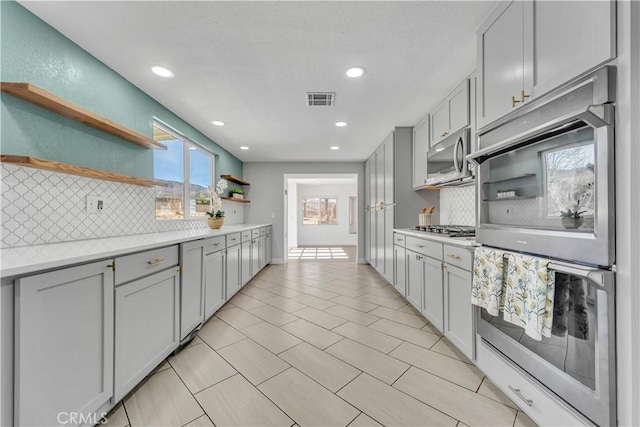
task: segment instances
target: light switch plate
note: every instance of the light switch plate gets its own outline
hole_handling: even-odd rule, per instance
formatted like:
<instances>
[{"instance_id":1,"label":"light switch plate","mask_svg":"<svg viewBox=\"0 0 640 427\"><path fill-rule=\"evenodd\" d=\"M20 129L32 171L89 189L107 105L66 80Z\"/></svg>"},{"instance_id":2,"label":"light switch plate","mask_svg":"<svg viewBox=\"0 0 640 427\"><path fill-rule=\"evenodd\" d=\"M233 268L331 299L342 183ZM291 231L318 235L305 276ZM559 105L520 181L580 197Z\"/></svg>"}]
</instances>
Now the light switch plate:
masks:
<instances>
[{"instance_id":1,"label":"light switch plate","mask_svg":"<svg viewBox=\"0 0 640 427\"><path fill-rule=\"evenodd\" d=\"M97 213L102 212L106 208L105 203L105 197L98 195L87 195L86 200L86 211L89 213Z\"/></svg>"}]
</instances>

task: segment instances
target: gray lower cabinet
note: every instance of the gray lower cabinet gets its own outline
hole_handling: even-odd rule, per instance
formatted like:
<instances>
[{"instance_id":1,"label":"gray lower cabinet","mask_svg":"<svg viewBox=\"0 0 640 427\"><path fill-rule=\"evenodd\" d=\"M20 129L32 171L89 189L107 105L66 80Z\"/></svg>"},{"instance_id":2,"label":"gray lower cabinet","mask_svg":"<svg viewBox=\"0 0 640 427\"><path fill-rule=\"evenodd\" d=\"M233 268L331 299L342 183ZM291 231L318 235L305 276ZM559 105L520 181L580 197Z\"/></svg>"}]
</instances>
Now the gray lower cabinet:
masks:
<instances>
[{"instance_id":1,"label":"gray lower cabinet","mask_svg":"<svg viewBox=\"0 0 640 427\"><path fill-rule=\"evenodd\" d=\"M393 285L396 290L405 298L407 293L406 286L407 282L406 277L406 249L403 247L398 245L394 245L394 258L393 256L394 264L394 278Z\"/></svg>"},{"instance_id":2,"label":"gray lower cabinet","mask_svg":"<svg viewBox=\"0 0 640 427\"><path fill-rule=\"evenodd\" d=\"M252 260L253 246L252 241L247 241L241 243L241 287L245 285L252 277Z\"/></svg>"},{"instance_id":3,"label":"gray lower cabinet","mask_svg":"<svg viewBox=\"0 0 640 427\"><path fill-rule=\"evenodd\" d=\"M242 267L241 263L242 257L242 246L238 244L227 248L226 263L227 263L226 270L226 299L228 300L242 287Z\"/></svg>"},{"instance_id":4,"label":"gray lower cabinet","mask_svg":"<svg viewBox=\"0 0 640 427\"><path fill-rule=\"evenodd\" d=\"M114 397L115 401L120 400L177 347L180 340L179 326L180 314L180 280L178 267L173 267L161 272L117 287L115 293L115 386Z\"/></svg>"},{"instance_id":5,"label":"gray lower cabinet","mask_svg":"<svg viewBox=\"0 0 640 427\"><path fill-rule=\"evenodd\" d=\"M260 251L259 242L260 238L257 237L252 240L251 245L251 267L252 265L251 272L251 277L255 276L260 270Z\"/></svg>"},{"instance_id":6,"label":"gray lower cabinet","mask_svg":"<svg viewBox=\"0 0 640 427\"><path fill-rule=\"evenodd\" d=\"M261 235L258 244L259 244L260 264L260 269L264 268L267 264L267 239L266 234L262 236Z\"/></svg>"},{"instance_id":7,"label":"gray lower cabinet","mask_svg":"<svg viewBox=\"0 0 640 427\"><path fill-rule=\"evenodd\" d=\"M444 275L444 299L445 303L444 310L444 335L466 356L470 359L474 359L474 339L475 333L473 312L473 308L471 304L471 293L472 277L471 272L445 263Z\"/></svg>"},{"instance_id":8,"label":"gray lower cabinet","mask_svg":"<svg viewBox=\"0 0 640 427\"><path fill-rule=\"evenodd\" d=\"M180 244L180 255L182 270L182 277L180 301L181 307L180 339L184 339L197 327L204 321L203 281L204 273L204 255L205 239Z\"/></svg>"},{"instance_id":9,"label":"gray lower cabinet","mask_svg":"<svg viewBox=\"0 0 640 427\"><path fill-rule=\"evenodd\" d=\"M422 298L422 313L429 322L439 330L443 331L444 308L443 303L443 288L442 261L430 257L424 256L422 257L424 276Z\"/></svg>"},{"instance_id":10,"label":"gray lower cabinet","mask_svg":"<svg viewBox=\"0 0 640 427\"><path fill-rule=\"evenodd\" d=\"M410 250L406 250L406 278L407 282L406 291L406 299L413 305L415 309L421 312L422 310L422 296L424 277L424 269L423 260L424 256Z\"/></svg>"},{"instance_id":11,"label":"gray lower cabinet","mask_svg":"<svg viewBox=\"0 0 640 427\"><path fill-rule=\"evenodd\" d=\"M265 248L266 246L266 263L267 265L271 263L272 257L272 234L271 227L267 228L267 233L265 241L266 241Z\"/></svg>"},{"instance_id":12,"label":"gray lower cabinet","mask_svg":"<svg viewBox=\"0 0 640 427\"><path fill-rule=\"evenodd\" d=\"M204 280L205 320L212 316L226 301L226 270L227 262L226 250L222 249L212 253L206 254L204 260Z\"/></svg>"},{"instance_id":13,"label":"gray lower cabinet","mask_svg":"<svg viewBox=\"0 0 640 427\"><path fill-rule=\"evenodd\" d=\"M59 420L58 415L61 411L78 413L88 416L97 411L110 400L113 394L113 365L114 321L113 315L114 275L108 260L15 279L15 400L14 425L59 425L66 420Z\"/></svg>"}]
</instances>

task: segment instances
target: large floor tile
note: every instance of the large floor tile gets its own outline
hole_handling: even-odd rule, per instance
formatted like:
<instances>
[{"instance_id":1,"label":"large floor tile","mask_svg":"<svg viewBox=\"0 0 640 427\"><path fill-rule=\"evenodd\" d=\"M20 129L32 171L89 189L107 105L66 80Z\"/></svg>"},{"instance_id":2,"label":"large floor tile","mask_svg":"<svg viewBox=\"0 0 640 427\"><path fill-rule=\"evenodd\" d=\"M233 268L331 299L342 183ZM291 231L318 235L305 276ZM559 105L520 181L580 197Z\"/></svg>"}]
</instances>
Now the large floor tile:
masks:
<instances>
[{"instance_id":1,"label":"large floor tile","mask_svg":"<svg viewBox=\"0 0 640 427\"><path fill-rule=\"evenodd\" d=\"M213 318L204 325L197 335L210 346L216 350L243 340L247 338L245 335L217 318Z\"/></svg>"},{"instance_id":2,"label":"large floor tile","mask_svg":"<svg viewBox=\"0 0 640 427\"><path fill-rule=\"evenodd\" d=\"M284 311L270 305L263 305L263 306L250 310L250 313L276 326L280 326L289 323L298 319L297 317Z\"/></svg>"},{"instance_id":3,"label":"large floor tile","mask_svg":"<svg viewBox=\"0 0 640 427\"><path fill-rule=\"evenodd\" d=\"M293 421L250 383L239 374L197 394L196 398L216 426L293 426Z\"/></svg>"},{"instance_id":4,"label":"large floor tile","mask_svg":"<svg viewBox=\"0 0 640 427\"><path fill-rule=\"evenodd\" d=\"M402 307L406 304L403 300L394 298L371 294L370 293L366 293L358 297L359 300L369 302L381 306L390 308L396 310Z\"/></svg>"},{"instance_id":5,"label":"large floor tile","mask_svg":"<svg viewBox=\"0 0 640 427\"><path fill-rule=\"evenodd\" d=\"M391 356L445 379L467 388L474 392L479 388L484 376L480 370L474 366L451 358L424 348L405 342L389 354Z\"/></svg>"},{"instance_id":6,"label":"large floor tile","mask_svg":"<svg viewBox=\"0 0 640 427\"><path fill-rule=\"evenodd\" d=\"M333 329L333 331L337 333L381 352L387 354L400 345L402 341L398 339L369 328L357 324L352 322L347 322Z\"/></svg>"},{"instance_id":7,"label":"large floor tile","mask_svg":"<svg viewBox=\"0 0 640 427\"><path fill-rule=\"evenodd\" d=\"M348 321L347 320L333 315L317 309L312 307L307 307L307 308L294 312L295 316L297 316L327 329L332 329Z\"/></svg>"},{"instance_id":8,"label":"large floor tile","mask_svg":"<svg viewBox=\"0 0 640 427\"><path fill-rule=\"evenodd\" d=\"M258 387L265 395L289 415L299 426L346 426L360 414L358 410L294 368L291 368L265 382Z\"/></svg>"},{"instance_id":9,"label":"large floor tile","mask_svg":"<svg viewBox=\"0 0 640 427\"><path fill-rule=\"evenodd\" d=\"M516 411L500 403L436 376L412 367L392 386L449 415L469 426L512 426L516 417Z\"/></svg>"},{"instance_id":10,"label":"large floor tile","mask_svg":"<svg viewBox=\"0 0 640 427\"><path fill-rule=\"evenodd\" d=\"M300 303L305 305L311 307L321 310L324 310L330 307L335 305L335 303L324 299L320 298L307 294L300 294L300 295L292 298L291 297L292 301Z\"/></svg>"},{"instance_id":11,"label":"large floor tile","mask_svg":"<svg viewBox=\"0 0 640 427\"><path fill-rule=\"evenodd\" d=\"M355 286L353 287L349 287L338 285L334 285L326 287L326 289L339 295L356 298L364 293L359 290L357 290Z\"/></svg>"},{"instance_id":12,"label":"large floor tile","mask_svg":"<svg viewBox=\"0 0 640 427\"><path fill-rule=\"evenodd\" d=\"M193 347L184 349L174 356L169 358L169 362L179 376L192 393L196 393L229 377L237 374L237 371L213 350L207 345L198 345Z\"/></svg>"},{"instance_id":13,"label":"large floor tile","mask_svg":"<svg viewBox=\"0 0 640 427\"><path fill-rule=\"evenodd\" d=\"M325 310L325 312L341 317L363 326L367 326L375 322L381 318L364 312L345 306L338 304Z\"/></svg>"},{"instance_id":14,"label":"large floor tile","mask_svg":"<svg viewBox=\"0 0 640 427\"><path fill-rule=\"evenodd\" d=\"M350 381L354 379L361 371L321 350L307 343L303 343L280 354L279 357L297 369L313 379L331 391L336 392Z\"/></svg>"},{"instance_id":15,"label":"large floor tile","mask_svg":"<svg viewBox=\"0 0 640 427\"><path fill-rule=\"evenodd\" d=\"M124 404L132 427L143 426L181 426L205 414L192 395L172 368L153 375L133 393L125 399Z\"/></svg>"},{"instance_id":16,"label":"large floor tile","mask_svg":"<svg viewBox=\"0 0 640 427\"><path fill-rule=\"evenodd\" d=\"M473 363L461 352L447 339L443 336L431 349L431 350L458 360L462 361L469 364Z\"/></svg>"},{"instance_id":17,"label":"large floor tile","mask_svg":"<svg viewBox=\"0 0 640 427\"><path fill-rule=\"evenodd\" d=\"M216 316L231 326L239 330L240 330L258 323L262 322L263 320L242 309L238 308L231 309L216 313Z\"/></svg>"},{"instance_id":18,"label":"large floor tile","mask_svg":"<svg viewBox=\"0 0 640 427\"><path fill-rule=\"evenodd\" d=\"M485 377L480 387L477 392L478 393L503 404L517 410L518 408L516 404L510 399L494 384L486 377Z\"/></svg>"},{"instance_id":19,"label":"large floor tile","mask_svg":"<svg viewBox=\"0 0 640 427\"><path fill-rule=\"evenodd\" d=\"M257 385L288 368L288 364L252 340L248 339L226 347L218 351L220 355L253 384Z\"/></svg>"},{"instance_id":20,"label":"large floor tile","mask_svg":"<svg viewBox=\"0 0 640 427\"><path fill-rule=\"evenodd\" d=\"M214 427L214 425L211 421L207 415L204 415L189 423L184 425L183 427Z\"/></svg>"},{"instance_id":21,"label":"large floor tile","mask_svg":"<svg viewBox=\"0 0 640 427\"><path fill-rule=\"evenodd\" d=\"M304 304L296 302L291 299L279 296L275 296L262 300L266 303L286 312L291 313L297 311L306 307Z\"/></svg>"},{"instance_id":22,"label":"large floor tile","mask_svg":"<svg viewBox=\"0 0 640 427\"><path fill-rule=\"evenodd\" d=\"M107 417L107 421L105 424L101 424L101 426L114 427L127 427L130 423L122 403L120 403L109 413Z\"/></svg>"},{"instance_id":23,"label":"large floor tile","mask_svg":"<svg viewBox=\"0 0 640 427\"><path fill-rule=\"evenodd\" d=\"M239 292L229 301L237 307L241 308L248 311L248 310L265 305L265 303L248 295L244 295L246 294Z\"/></svg>"},{"instance_id":24,"label":"large floor tile","mask_svg":"<svg viewBox=\"0 0 640 427\"><path fill-rule=\"evenodd\" d=\"M296 297L303 294L301 292L286 286L279 285L269 288L265 289L268 291L279 296L287 298L291 298Z\"/></svg>"},{"instance_id":25,"label":"large floor tile","mask_svg":"<svg viewBox=\"0 0 640 427\"><path fill-rule=\"evenodd\" d=\"M397 426L455 426L457 421L441 412L366 374L362 374L338 392L339 396L384 425Z\"/></svg>"},{"instance_id":26,"label":"large floor tile","mask_svg":"<svg viewBox=\"0 0 640 427\"><path fill-rule=\"evenodd\" d=\"M265 300L274 296L274 294L254 286L247 285L240 290L240 292L251 297L256 299L262 302L266 302Z\"/></svg>"},{"instance_id":27,"label":"large floor tile","mask_svg":"<svg viewBox=\"0 0 640 427\"><path fill-rule=\"evenodd\" d=\"M257 324L243 330L242 332L270 351L277 354L301 343L301 340L277 327L265 322Z\"/></svg>"},{"instance_id":28,"label":"large floor tile","mask_svg":"<svg viewBox=\"0 0 640 427\"><path fill-rule=\"evenodd\" d=\"M386 319L382 319L368 326L370 328L402 340L407 341L425 348L430 348L440 339L437 335L409 326Z\"/></svg>"},{"instance_id":29,"label":"large floor tile","mask_svg":"<svg viewBox=\"0 0 640 427\"><path fill-rule=\"evenodd\" d=\"M518 411L515 423L514 422L514 427L537 427L537 424L527 416L524 412Z\"/></svg>"},{"instance_id":30,"label":"large floor tile","mask_svg":"<svg viewBox=\"0 0 640 427\"><path fill-rule=\"evenodd\" d=\"M378 305L363 301L359 299L345 296L342 295L330 300L338 304L352 308L361 311L365 312L369 312L379 307Z\"/></svg>"},{"instance_id":31,"label":"large floor tile","mask_svg":"<svg viewBox=\"0 0 640 427\"><path fill-rule=\"evenodd\" d=\"M396 310L391 309L387 307L379 307L369 313L390 320L400 323L417 328L421 328L427 324L421 317L407 313Z\"/></svg>"},{"instance_id":32,"label":"large floor tile","mask_svg":"<svg viewBox=\"0 0 640 427\"><path fill-rule=\"evenodd\" d=\"M391 357L349 339L345 339L324 350L336 357L349 364L367 373L388 384L391 384L399 378L409 367L409 365Z\"/></svg>"},{"instance_id":33,"label":"large floor tile","mask_svg":"<svg viewBox=\"0 0 640 427\"><path fill-rule=\"evenodd\" d=\"M349 427L376 427L381 426L379 427L383 426L362 412L350 425L349 423Z\"/></svg>"},{"instance_id":34,"label":"large floor tile","mask_svg":"<svg viewBox=\"0 0 640 427\"><path fill-rule=\"evenodd\" d=\"M324 289L319 288L317 287L309 286L302 289L301 292L314 296L328 300L330 299L338 296L338 294L333 292L328 291Z\"/></svg>"},{"instance_id":35,"label":"large floor tile","mask_svg":"<svg viewBox=\"0 0 640 427\"><path fill-rule=\"evenodd\" d=\"M282 329L311 344L321 349L328 347L343 339L343 337L333 332L302 319L281 326Z\"/></svg>"}]
</instances>

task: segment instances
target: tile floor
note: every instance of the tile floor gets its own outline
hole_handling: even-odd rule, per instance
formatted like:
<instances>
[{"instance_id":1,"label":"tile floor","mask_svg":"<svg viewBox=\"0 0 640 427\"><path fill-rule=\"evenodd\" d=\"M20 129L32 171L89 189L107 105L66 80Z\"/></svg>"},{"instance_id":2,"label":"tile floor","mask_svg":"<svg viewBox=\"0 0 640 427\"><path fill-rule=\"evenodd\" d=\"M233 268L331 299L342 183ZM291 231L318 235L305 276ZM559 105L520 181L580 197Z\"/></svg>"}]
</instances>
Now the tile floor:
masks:
<instances>
[{"instance_id":1,"label":"tile floor","mask_svg":"<svg viewBox=\"0 0 640 427\"><path fill-rule=\"evenodd\" d=\"M335 260L352 261L356 259L357 247L355 246L301 246L294 248L290 248L288 254L289 260Z\"/></svg>"},{"instance_id":2,"label":"tile floor","mask_svg":"<svg viewBox=\"0 0 640 427\"><path fill-rule=\"evenodd\" d=\"M423 318L418 315L370 266L333 261L291 261L286 267L273 265L264 269L209 320L185 349L165 361L110 413L108 426L305 426L384 426L534 426L533 422L523 413Z\"/></svg>"}]
</instances>

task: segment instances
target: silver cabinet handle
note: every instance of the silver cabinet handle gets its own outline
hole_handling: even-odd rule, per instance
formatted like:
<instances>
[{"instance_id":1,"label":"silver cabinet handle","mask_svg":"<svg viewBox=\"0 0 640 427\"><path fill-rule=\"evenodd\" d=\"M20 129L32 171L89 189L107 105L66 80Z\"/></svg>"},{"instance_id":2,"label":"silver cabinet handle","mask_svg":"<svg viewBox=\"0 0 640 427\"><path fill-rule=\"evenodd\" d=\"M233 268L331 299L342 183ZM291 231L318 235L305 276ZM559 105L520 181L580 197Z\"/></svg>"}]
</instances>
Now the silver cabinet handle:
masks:
<instances>
[{"instance_id":1,"label":"silver cabinet handle","mask_svg":"<svg viewBox=\"0 0 640 427\"><path fill-rule=\"evenodd\" d=\"M508 388L529 406L531 406L533 405L533 401L524 397L521 392L520 389L517 389L509 385Z\"/></svg>"},{"instance_id":2,"label":"silver cabinet handle","mask_svg":"<svg viewBox=\"0 0 640 427\"><path fill-rule=\"evenodd\" d=\"M219 241L218 243L214 243L214 247L215 245L216 247L220 245Z\"/></svg>"},{"instance_id":3,"label":"silver cabinet handle","mask_svg":"<svg viewBox=\"0 0 640 427\"><path fill-rule=\"evenodd\" d=\"M454 259L459 259L462 257L452 254L447 254L446 256L451 258Z\"/></svg>"},{"instance_id":4,"label":"silver cabinet handle","mask_svg":"<svg viewBox=\"0 0 640 427\"><path fill-rule=\"evenodd\" d=\"M416 260L422 260L422 256L418 255L416 255Z\"/></svg>"},{"instance_id":5,"label":"silver cabinet handle","mask_svg":"<svg viewBox=\"0 0 640 427\"><path fill-rule=\"evenodd\" d=\"M424 248L426 246L422 245L416 245L416 247L420 248Z\"/></svg>"},{"instance_id":6,"label":"silver cabinet handle","mask_svg":"<svg viewBox=\"0 0 640 427\"><path fill-rule=\"evenodd\" d=\"M161 263L165 261L165 259L163 258L156 258L156 259L149 261L148 262L149 265L153 265Z\"/></svg>"}]
</instances>

